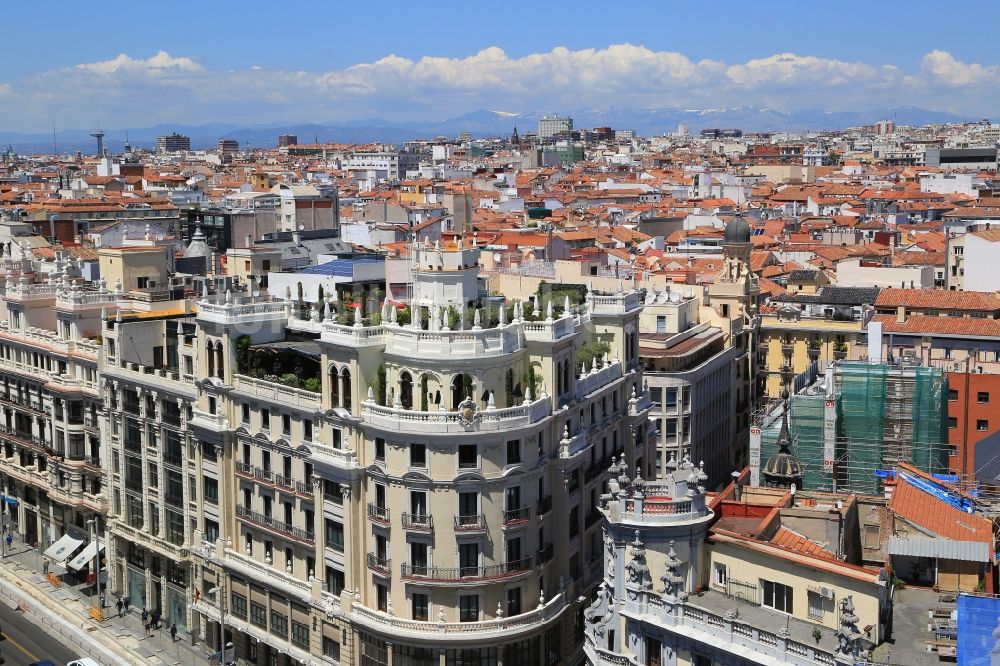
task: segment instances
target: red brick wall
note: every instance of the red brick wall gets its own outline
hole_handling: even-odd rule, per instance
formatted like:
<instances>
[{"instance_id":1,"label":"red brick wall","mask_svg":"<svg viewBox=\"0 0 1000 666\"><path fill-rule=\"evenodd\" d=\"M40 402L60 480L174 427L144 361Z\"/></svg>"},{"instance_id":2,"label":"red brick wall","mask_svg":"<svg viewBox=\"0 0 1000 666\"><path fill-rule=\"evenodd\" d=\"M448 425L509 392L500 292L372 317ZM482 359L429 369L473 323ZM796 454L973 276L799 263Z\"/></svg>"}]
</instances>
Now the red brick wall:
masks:
<instances>
[{"instance_id":1,"label":"red brick wall","mask_svg":"<svg viewBox=\"0 0 1000 666\"><path fill-rule=\"evenodd\" d=\"M974 471L974 444L1000 429L1000 375L957 372L949 372L948 383L951 392L948 403L949 426L948 441L956 450L949 460L949 467L960 474L972 475ZM988 393L988 401L982 403L977 399L980 392ZM986 421L986 430L978 430L978 421Z\"/></svg>"}]
</instances>

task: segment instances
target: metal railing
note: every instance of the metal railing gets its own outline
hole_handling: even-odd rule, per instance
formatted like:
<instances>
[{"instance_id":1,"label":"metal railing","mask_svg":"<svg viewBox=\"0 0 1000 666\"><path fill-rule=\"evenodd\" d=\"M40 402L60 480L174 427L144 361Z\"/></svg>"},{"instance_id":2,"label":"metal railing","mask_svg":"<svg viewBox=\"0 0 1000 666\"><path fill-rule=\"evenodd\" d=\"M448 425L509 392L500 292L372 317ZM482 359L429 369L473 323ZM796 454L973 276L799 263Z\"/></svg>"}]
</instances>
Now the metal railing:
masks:
<instances>
[{"instance_id":1,"label":"metal railing","mask_svg":"<svg viewBox=\"0 0 1000 666\"><path fill-rule=\"evenodd\" d=\"M444 582L463 581L494 580L519 575L532 569L533 557L528 557L518 560L499 564L483 566L449 567L416 566L405 563L401 565L401 577L405 579L418 579L431 582L436 581Z\"/></svg>"},{"instance_id":2,"label":"metal railing","mask_svg":"<svg viewBox=\"0 0 1000 666\"><path fill-rule=\"evenodd\" d=\"M433 520L432 516L424 514L417 514L406 512L402 513L402 522L404 529L420 531L429 531L433 530Z\"/></svg>"},{"instance_id":3,"label":"metal railing","mask_svg":"<svg viewBox=\"0 0 1000 666\"><path fill-rule=\"evenodd\" d=\"M505 526L527 522L531 516L530 506L523 506L518 508L510 510L505 510L503 516L503 523Z\"/></svg>"},{"instance_id":4,"label":"metal railing","mask_svg":"<svg viewBox=\"0 0 1000 666\"><path fill-rule=\"evenodd\" d=\"M482 531L486 529L486 524L485 515L481 514L473 514L471 515L456 515L454 518L454 528L456 532L471 532Z\"/></svg>"},{"instance_id":5,"label":"metal railing","mask_svg":"<svg viewBox=\"0 0 1000 666\"><path fill-rule=\"evenodd\" d=\"M388 525L390 521L390 513L388 507L381 507L371 502L367 504L367 517L374 522L380 523Z\"/></svg>"},{"instance_id":6,"label":"metal railing","mask_svg":"<svg viewBox=\"0 0 1000 666\"><path fill-rule=\"evenodd\" d=\"M277 533L283 534L304 542L315 543L315 535L313 531L295 527L282 521L277 520L272 516L268 516L249 509L240 505L236 505L236 517Z\"/></svg>"},{"instance_id":7,"label":"metal railing","mask_svg":"<svg viewBox=\"0 0 1000 666\"><path fill-rule=\"evenodd\" d=\"M391 559L387 558L381 558L373 553L367 553L367 565L368 569L384 575L391 575Z\"/></svg>"}]
</instances>

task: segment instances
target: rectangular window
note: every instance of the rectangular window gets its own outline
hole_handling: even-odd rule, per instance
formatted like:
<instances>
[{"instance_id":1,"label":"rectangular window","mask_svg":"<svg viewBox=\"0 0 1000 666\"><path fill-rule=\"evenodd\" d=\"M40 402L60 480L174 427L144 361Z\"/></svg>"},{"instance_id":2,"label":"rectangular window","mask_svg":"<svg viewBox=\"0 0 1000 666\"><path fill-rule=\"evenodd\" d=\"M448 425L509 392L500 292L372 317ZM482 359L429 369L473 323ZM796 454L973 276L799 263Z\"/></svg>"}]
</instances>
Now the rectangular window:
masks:
<instances>
[{"instance_id":1,"label":"rectangular window","mask_svg":"<svg viewBox=\"0 0 1000 666\"><path fill-rule=\"evenodd\" d=\"M231 611L233 615L241 619L247 619L247 596L233 592L231 596Z\"/></svg>"},{"instance_id":2,"label":"rectangular window","mask_svg":"<svg viewBox=\"0 0 1000 666\"><path fill-rule=\"evenodd\" d=\"M204 477L204 482L203 499L207 502L214 505L218 505L218 482L216 478Z\"/></svg>"},{"instance_id":3,"label":"rectangular window","mask_svg":"<svg viewBox=\"0 0 1000 666\"><path fill-rule=\"evenodd\" d=\"M428 619L429 606L428 595L423 593L413 593L411 597L411 603L412 619L420 621L427 621Z\"/></svg>"},{"instance_id":4,"label":"rectangular window","mask_svg":"<svg viewBox=\"0 0 1000 666\"><path fill-rule=\"evenodd\" d=\"M426 448L425 444L410 444L410 467L425 468L426 466Z\"/></svg>"},{"instance_id":5,"label":"rectangular window","mask_svg":"<svg viewBox=\"0 0 1000 666\"><path fill-rule=\"evenodd\" d=\"M344 528L341 522L326 518L325 521L326 545L342 553L344 549Z\"/></svg>"},{"instance_id":6,"label":"rectangular window","mask_svg":"<svg viewBox=\"0 0 1000 666\"><path fill-rule=\"evenodd\" d=\"M948 427L951 428L957 428L957 417L948 417Z\"/></svg>"},{"instance_id":7,"label":"rectangular window","mask_svg":"<svg viewBox=\"0 0 1000 666\"><path fill-rule=\"evenodd\" d=\"M460 595L460 622L475 622L479 620L479 599L478 595Z\"/></svg>"},{"instance_id":8,"label":"rectangular window","mask_svg":"<svg viewBox=\"0 0 1000 666\"><path fill-rule=\"evenodd\" d=\"M375 438L375 451L374 455L375 459L381 461L385 461L385 442L383 438Z\"/></svg>"},{"instance_id":9,"label":"rectangular window","mask_svg":"<svg viewBox=\"0 0 1000 666\"><path fill-rule=\"evenodd\" d=\"M334 639L324 636L322 645L323 655L336 661L340 661L340 644Z\"/></svg>"},{"instance_id":10,"label":"rectangular window","mask_svg":"<svg viewBox=\"0 0 1000 666\"><path fill-rule=\"evenodd\" d=\"M293 620L291 624L291 642L295 645L302 648L309 648L309 629L307 625L297 622Z\"/></svg>"},{"instance_id":11,"label":"rectangular window","mask_svg":"<svg viewBox=\"0 0 1000 666\"><path fill-rule=\"evenodd\" d=\"M281 418L282 420L282 433L287 436L291 434L291 417L287 414L283 414Z\"/></svg>"},{"instance_id":12,"label":"rectangular window","mask_svg":"<svg viewBox=\"0 0 1000 666\"><path fill-rule=\"evenodd\" d=\"M375 584L376 592L376 598L377 610L383 612L387 612L388 594L387 587L382 584Z\"/></svg>"},{"instance_id":13,"label":"rectangular window","mask_svg":"<svg viewBox=\"0 0 1000 666\"><path fill-rule=\"evenodd\" d=\"M509 617L521 614L521 588L515 588L507 589L507 616Z\"/></svg>"},{"instance_id":14,"label":"rectangular window","mask_svg":"<svg viewBox=\"0 0 1000 666\"><path fill-rule=\"evenodd\" d=\"M949 389L948 396L948 400L951 401L957 401L958 399L958 390L956 389Z\"/></svg>"},{"instance_id":15,"label":"rectangular window","mask_svg":"<svg viewBox=\"0 0 1000 666\"><path fill-rule=\"evenodd\" d=\"M313 437L313 422L309 419L304 419L303 422L303 439L307 441L311 441Z\"/></svg>"},{"instance_id":16,"label":"rectangular window","mask_svg":"<svg viewBox=\"0 0 1000 666\"><path fill-rule=\"evenodd\" d=\"M251 600L250 607L250 619L251 623L262 628L266 628L267 624L267 611L266 607Z\"/></svg>"},{"instance_id":17,"label":"rectangular window","mask_svg":"<svg viewBox=\"0 0 1000 666\"><path fill-rule=\"evenodd\" d=\"M808 614L810 618L823 619L824 613L824 598L818 593L811 590L807 591L808 607Z\"/></svg>"},{"instance_id":18,"label":"rectangular window","mask_svg":"<svg viewBox=\"0 0 1000 666\"><path fill-rule=\"evenodd\" d=\"M343 571L327 566L326 571L325 583L326 591L335 595L340 595L345 585L345 576Z\"/></svg>"},{"instance_id":19,"label":"rectangular window","mask_svg":"<svg viewBox=\"0 0 1000 666\"><path fill-rule=\"evenodd\" d=\"M478 456L476 444L460 444L458 448L459 450L459 460L458 462L459 468L476 468L478 465Z\"/></svg>"},{"instance_id":20,"label":"rectangular window","mask_svg":"<svg viewBox=\"0 0 1000 666\"><path fill-rule=\"evenodd\" d=\"M984 419L977 419L976 426L978 431L986 431L989 429L989 425L988 420Z\"/></svg>"},{"instance_id":21,"label":"rectangular window","mask_svg":"<svg viewBox=\"0 0 1000 666\"><path fill-rule=\"evenodd\" d=\"M989 403L990 397L989 392L979 391L977 394L977 402L981 404L985 404Z\"/></svg>"},{"instance_id":22,"label":"rectangular window","mask_svg":"<svg viewBox=\"0 0 1000 666\"><path fill-rule=\"evenodd\" d=\"M270 413L268 409L261 409L261 429L268 430L270 429Z\"/></svg>"},{"instance_id":23,"label":"rectangular window","mask_svg":"<svg viewBox=\"0 0 1000 666\"><path fill-rule=\"evenodd\" d=\"M250 419L250 405L247 403L243 403L241 406L241 419L243 423L249 423Z\"/></svg>"},{"instance_id":24,"label":"rectangular window","mask_svg":"<svg viewBox=\"0 0 1000 666\"><path fill-rule=\"evenodd\" d=\"M574 538L580 533L580 526L579 505L575 505L571 510L569 516L569 538Z\"/></svg>"},{"instance_id":25,"label":"rectangular window","mask_svg":"<svg viewBox=\"0 0 1000 666\"><path fill-rule=\"evenodd\" d=\"M762 594L762 605L784 613L793 614L792 599L793 591L791 587L780 583L765 580L761 580Z\"/></svg>"},{"instance_id":26,"label":"rectangular window","mask_svg":"<svg viewBox=\"0 0 1000 666\"><path fill-rule=\"evenodd\" d=\"M288 620L287 616L272 609L270 615L270 632L285 639L288 634Z\"/></svg>"},{"instance_id":27,"label":"rectangular window","mask_svg":"<svg viewBox=\"0 0 1000 666\"><path fill-rule=\"evenodd\" d=\"M507 442L506 457L506 464L509 465L518 464L522 462L521 451L521 444L520 440L511 440Z\"/></svg>"},{"instance_id":28,"label":"rectangular window","mask_svg":"<svg viewBox=\"0 0 1000 666\"><path fill-rule=\"evenodd\" d=\"M720 563L715 563L713 569L713 584L718 586L725 587L727 584L727 565Z\"/></svg>"}]
</instances>

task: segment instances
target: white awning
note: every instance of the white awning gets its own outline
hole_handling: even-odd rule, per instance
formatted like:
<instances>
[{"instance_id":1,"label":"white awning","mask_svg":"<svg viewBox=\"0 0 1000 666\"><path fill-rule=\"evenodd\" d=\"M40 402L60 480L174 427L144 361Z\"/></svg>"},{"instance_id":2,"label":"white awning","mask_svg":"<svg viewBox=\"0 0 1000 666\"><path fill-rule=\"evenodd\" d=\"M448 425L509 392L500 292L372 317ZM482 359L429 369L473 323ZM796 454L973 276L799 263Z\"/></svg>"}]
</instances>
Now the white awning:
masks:
<instances>
[{"instance_id":1,"label":"white awning","mask_svg":"<svg viewBox=\"0 0 1000 666\"><path fill-rule=\"evenodd\" d=\"M96 542L90 541L81 552L68 563L68 568L77 571L85 567L93 561L97 551ZM101 543L100 550L104 552L104 543Z\"/></svg>"},{"instance_id":2,"label":"white awning","mask_svg":"<svg viewBox=\"0 0 1000 666\"><path fill-rule=\"evenodd\" d=\"M78 540L69 534L65 534L44 552L44 556L59 564L63 563L83 542L83 540Z\"/></svg>"}]
</instances>

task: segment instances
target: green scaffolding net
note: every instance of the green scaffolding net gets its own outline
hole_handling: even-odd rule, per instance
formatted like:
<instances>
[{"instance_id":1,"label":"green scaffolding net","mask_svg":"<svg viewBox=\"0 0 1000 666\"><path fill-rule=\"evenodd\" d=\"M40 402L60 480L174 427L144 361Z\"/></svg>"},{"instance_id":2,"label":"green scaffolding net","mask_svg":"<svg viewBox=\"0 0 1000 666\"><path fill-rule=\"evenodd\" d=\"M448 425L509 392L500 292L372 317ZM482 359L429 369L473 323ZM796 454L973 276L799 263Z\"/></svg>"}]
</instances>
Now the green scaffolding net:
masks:
<instances>
[{"instance_id":1,"label":"green scaffolding net","mask_svg":"<svg viewBox=\"0 0 1000 666\"><path fill-rule=\"evenodd\" d=\"M874 494L882 493L882 478L878 472L891 469L900 461L906 461L929 473L946 473L948 458L947 431L947 379L941 368L841 362L834 369L834 392L829 398L824 390L806 390L789 398L789 426L792 442L791 450L803 465L803 487L807 489ZM768 416L762 425L761 444L761 468L778 450L777 442L781 424L781 409ZM834 402L831 441L827 443L826 404L829 399ZM832 468L824 465L828 445L832 453Z\"/></svg>"}]
</instances>

